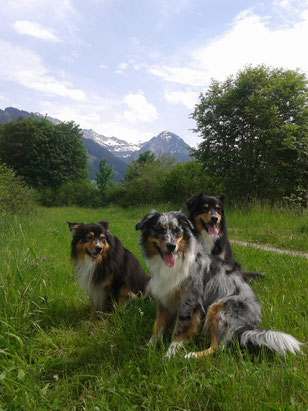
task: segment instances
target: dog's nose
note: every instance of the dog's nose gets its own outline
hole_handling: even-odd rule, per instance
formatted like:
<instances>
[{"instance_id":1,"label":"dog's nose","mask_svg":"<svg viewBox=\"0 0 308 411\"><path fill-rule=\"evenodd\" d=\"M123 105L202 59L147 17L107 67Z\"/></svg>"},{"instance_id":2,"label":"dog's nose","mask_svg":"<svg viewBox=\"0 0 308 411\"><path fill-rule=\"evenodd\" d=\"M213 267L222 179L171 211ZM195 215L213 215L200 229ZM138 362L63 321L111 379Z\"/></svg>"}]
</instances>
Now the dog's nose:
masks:
<instances>
[{"instance_id":1,"label":"dog's nose","mask_svg":"<svg viewBox=\"0 0 308 411\"><path fill-rule=\"evenodd\" d=\"M95 251L99 254L102 250L102 246L98 245L96 246L95 247Z\"/></svg>"},{"instance_id":2,"label":"dog's nose","mask_svg":"<svg viewBox=\"0 0 308 411\"><path fill-rule=\"evenodd\" d=\"M173 252L175 250L176 246L175 244L171 243L166 243L166 247L169 252Z\"/></svg>"},{"instance_id":3,"label":"dog's nose","mask_svg":"<svg viewBox=\"0 0 308 411\"><path fill-rule=\"evenodd\" d=\"M212 216L211 217L211 223L216 224L218 220L218 217L214 215Z\"/></svg>"}]
</instances>

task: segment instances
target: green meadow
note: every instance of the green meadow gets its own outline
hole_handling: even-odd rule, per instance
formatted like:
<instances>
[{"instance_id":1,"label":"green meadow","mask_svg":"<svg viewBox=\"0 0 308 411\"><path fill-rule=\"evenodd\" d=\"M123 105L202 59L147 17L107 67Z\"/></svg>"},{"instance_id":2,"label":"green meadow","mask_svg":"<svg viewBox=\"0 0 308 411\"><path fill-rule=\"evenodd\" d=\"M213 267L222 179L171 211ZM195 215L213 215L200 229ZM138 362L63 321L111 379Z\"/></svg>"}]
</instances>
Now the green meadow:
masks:
<instances>
[{"instance_id":1,"label":"green meadow","mask_svg":"<svg viewBox=\"0 0 308 411\"><path fill-rule=\"evenodd\" d=\"M127 248L136 254L141 263L145 267L138 242L139 233L135 231L135 225L153 206L123 209L114 206L102 209L61 208L41 208L29 215L3 217L0 224L0 410L257 410L308 410L308 348L304 346L302 355L281 357L264 350L253 352L241 351L236 343L232 347L222 348L211 358L185 360L183 353L170 360L164 358L168 344L152 348L147 347L155 317L155 303L150 297L135 299L121 308L115 307L113 313L99 314L91 320L89 299L76 285L70 254L71 235L65 221L82 222L94 222L103 219L110 221L112 233L118 236ZM308 259L286 255L235 245L235 255L245 268L264 272L267 278L251 283L262 304L264 319L263 326L292 334L302 342L307 342L308 330ZM308 252L308 214L293 210L284 210L256 205L248 208L227 210L230 238L260 243L282 248ZM199 350L207 348L200 335L188 346L187 350ZM173 208L169 205L155 207L160 211Z\"/></svg>"}]
</instances>

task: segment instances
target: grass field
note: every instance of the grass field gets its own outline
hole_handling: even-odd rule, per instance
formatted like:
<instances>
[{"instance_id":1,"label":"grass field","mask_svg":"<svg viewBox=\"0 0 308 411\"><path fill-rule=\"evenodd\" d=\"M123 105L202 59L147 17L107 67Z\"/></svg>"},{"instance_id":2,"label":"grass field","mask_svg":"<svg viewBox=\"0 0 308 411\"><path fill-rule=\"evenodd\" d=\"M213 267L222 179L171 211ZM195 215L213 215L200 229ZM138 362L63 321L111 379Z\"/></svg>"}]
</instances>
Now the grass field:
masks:
<instances>
[{"instance_id":1,"label":"grass field","mask_svg":"<svg viewBox=\"0 0 308 411\"><path fill-rule=\"evenodd\" d=\"M168 361L164 358L166 347L148 349L146 344L150 337L155 315L155 302L149 298L135 300L109 314L101 314L91 321L89 299L77 288L70 259L70 233L66 224L66 220L90 222L105 219L111 222L111 231L120 238L127 247L136 254L143 265L135 225L152 207L124 209L110 208L93 210L72 208L40 209L32 215L3 218L1 222L0 262L0 409L67 410L268 410L308 410L308 376L307 345L303 350L305 355L281 357L264 351L258 353L242 352L235 346L217 352L215 356L200 360L185 360L182 355ZM251 284L262 303L265 328L277 329L290 333L303 342L307 342L308 328L307 308L308 304L308 259L276 254L247 247L234 246L235 255L245 268L265 272L267 279ZM294 217L293 211L264 210L260 208L246 213L233 209L227 211L231 238L258 242L295 250L308 251L308 222L307 213ZM206 348L200 336L194 340L191 349Z\"/></svg>"}]
</instances>

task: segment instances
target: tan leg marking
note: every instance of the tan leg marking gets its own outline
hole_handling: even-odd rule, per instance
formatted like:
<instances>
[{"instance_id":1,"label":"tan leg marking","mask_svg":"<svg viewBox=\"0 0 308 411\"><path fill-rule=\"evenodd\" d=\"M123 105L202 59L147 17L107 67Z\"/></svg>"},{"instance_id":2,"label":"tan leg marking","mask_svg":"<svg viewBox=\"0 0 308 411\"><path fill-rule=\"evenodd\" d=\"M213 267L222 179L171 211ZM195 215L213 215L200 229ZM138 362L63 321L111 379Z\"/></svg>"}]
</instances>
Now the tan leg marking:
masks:
<instances>
[{"instance_id":1,"label":"tan leg marking","mask_svg":"<svg viewBox=\"0 0 308 411\"><path fill-rule=\"evenodd\" d=\"M121 288L119 296L118 303L121 307L122 306L126 303L128 299L131 299L135 297L135 294L125 286Z\"/></svg>"},{"instance_id":2,"label":"tan leg marking","mask_svg":"<svg viewBox=\"0 0 308 411\"><path fill-rule=\"evenodd\" d=\"M153 329L153 337L157 339L162 337L171 326L174 319L174 315L171 313L164 307L160 305L158 305L157 310L157 314L155 323Z\"/></svg>"},{"instance_id":3,"label":"tan leg marking","mask_svg":"<svg viewBox=\"0 0 308 411\"><path fill-rule=\"evenodd\" d=\"M189 342L197 333L199 329L201 322L201 310L199 310L194 313L192 318L190 322L184 328L180 335L176 336L177 337L172 338L172 341L181 342Z\"/></svg>"},{"instance_id":4,"label":"tan leg marking","mask_svg":"<svg viewBox=\"0 0 308 411\"><path fill-rule=\"evenodd\" d=\"M190 357L200 358L209 355L213 354L216 350L218 348L219 344L217 325L217 319L218 315L225 305L225 302L217 302L211 306L207 314L206 321L206 325L210 332L211 342L210 348L206 350L198 352L192 352L186 355L186 358L192 358Z\"/></svg>"}]
</instances>

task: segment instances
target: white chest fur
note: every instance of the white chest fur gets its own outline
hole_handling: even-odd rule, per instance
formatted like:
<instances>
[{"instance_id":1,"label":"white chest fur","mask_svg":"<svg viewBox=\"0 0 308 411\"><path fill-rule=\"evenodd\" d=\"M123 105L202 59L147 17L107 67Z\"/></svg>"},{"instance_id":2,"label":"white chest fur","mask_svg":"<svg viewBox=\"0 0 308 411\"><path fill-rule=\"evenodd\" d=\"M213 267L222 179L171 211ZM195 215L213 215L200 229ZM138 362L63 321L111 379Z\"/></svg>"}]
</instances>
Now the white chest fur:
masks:
<instances>
[{"instance_id":1,"label":"white chest fur","mask_svg":"<svg viewBox=\"0 0 308 411\"><path fill-rule=\"evenodd\" d=\"M214 245L217 238L216 236L215 238L208 234L208 233L205 229L201 232L200 236L200 240L205 252L210 255L214 246Z\"/></svg>"},{"instance_id":2,"label":"white chest fur","mask_svg":"<svg viewBox=\"0 0 308 411\"><path fill-rule=\"evenodd\" d=\"M103 283L99 284L93 282L93 276L96 266L96 264L90 256L86 256L84 260L80 260L76 265L76 272L77 280L81 288L88 293L90 300L94 306L96 310L103 311L104 309L107 295Z\"/></svg>"},{"instance_id":3,"label":"white chest fur","mask_svg":"<svg viewBox=\"0 0 308 411\"><path fill-rule=\"evenodd\" d=\"M190 272L190 268L194 261L194 254L193 249L183 255L177 255L176 264L172 267L167 267L160 255L156 255L150 259L145 259L152 276L150 283L150 291L154 298L160 301L162 304L170 309L170 296L172 296L177 287L187 278ZM177 310L176 305L173 310Z\"/></svg>"}]
</instances>

